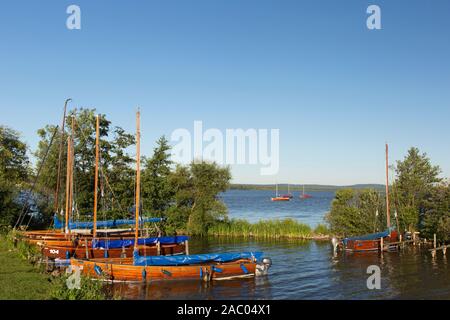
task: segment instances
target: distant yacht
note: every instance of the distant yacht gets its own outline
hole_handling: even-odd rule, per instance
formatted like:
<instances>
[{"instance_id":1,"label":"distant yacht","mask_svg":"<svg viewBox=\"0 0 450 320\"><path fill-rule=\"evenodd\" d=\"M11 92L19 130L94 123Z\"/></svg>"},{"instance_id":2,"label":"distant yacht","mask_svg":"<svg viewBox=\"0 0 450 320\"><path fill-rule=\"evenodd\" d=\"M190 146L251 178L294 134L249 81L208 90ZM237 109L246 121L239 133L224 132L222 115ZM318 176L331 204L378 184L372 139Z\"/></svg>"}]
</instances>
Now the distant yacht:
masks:
<instances>
[{"instance_id":1,"label":"distant yacht","mask_svg":"<svg viewBox=\"0 0 450 320\"><path fill-rule=\"evenodd\" d=\"M306 194L305 191L305 185L303 185L303 192L300 196L300 199L307 199L312 198L312 195Z\"/></svg>"}]
</instances>

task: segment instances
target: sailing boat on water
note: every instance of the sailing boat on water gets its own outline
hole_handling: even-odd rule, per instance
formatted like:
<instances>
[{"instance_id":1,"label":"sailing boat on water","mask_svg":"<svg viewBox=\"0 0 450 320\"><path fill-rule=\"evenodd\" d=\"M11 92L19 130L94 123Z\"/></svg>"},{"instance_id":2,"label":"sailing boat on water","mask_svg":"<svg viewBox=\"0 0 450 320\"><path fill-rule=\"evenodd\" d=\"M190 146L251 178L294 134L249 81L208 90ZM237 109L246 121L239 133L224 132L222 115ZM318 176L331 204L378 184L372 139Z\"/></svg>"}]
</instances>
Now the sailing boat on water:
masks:
<instances>
[{"instance_id":1,"label":"sailing boat on water","mask_svg":"<svg viewBox=\"0 0 450 320\"><path fill-rule=\"evenodd\" d=\"M300 199L307 199L312 198L312 195L306 194L305 191L305 185L303 185L303 191L301 195L300 194Z\"/></svg>"},{"instance_id":2,"label":"sailing boat on water","mask_svg":"<svg viewBox=\"0 0 450 320\"><path fill-rule=\"evenodd\" d=\"M84 260L73 258L70 261L72 267L79 268L84 275L111 281L121 281L144 282L156 280L193 279L197 279L205 281L257 276L266 274L271 265L271 260L263 257L263 253L256 252L225 253L190 255L145 257L140 254L141 248L138 242L138 225L140 210L140 206L136 205L135 216L136 226L135 230L134 253L133 258L109 258ZM138 110L137 117L137 134L136 189L136 204L140 203L140 114Z\"/></svg>"},{"instance_id":3,"label":"sailing boat on water","mask_svg":"<svg viewBox=\"0 0 450 320\"><path fill-rule=\"evenodd\" d=\"M387 229L386 231L382 232L347 238L338 243L334 238L333 243L335 249L341 248L346 251L353 252L367 252L393 250L397 249L397 245L390 243L397 243L399 237L398 233L395 229L391 227L390 218L389 189L389 184L388 165L389 161L388 154L388 144L386 144L386 207Z\"/></svg>"},{"instance_id":4,"label":"sailing boat on water","mask_svg":"<svg viewBox=\"0 0 450 320\"><path fill-rule=\"evenodd\" d=\"M271 200L272 202L285 201L291 201L289 200L292 198L287 195L282 195L280 196L278 192L278 184L276 184L276 192L275 197L272 197Z\"/></svg>"},{"instance_id":5,"label":"sailing boat on water","mask_svg":"<svg viewBox=\"0 0 450 320\"><path fill-rule=\"evenodd\" d=\"M292 199L293 197L292 193L290 191L290 184L287 184L288 192L288 193L281 196L281 197L286 198Z\"/></svg>"}]
</instances>

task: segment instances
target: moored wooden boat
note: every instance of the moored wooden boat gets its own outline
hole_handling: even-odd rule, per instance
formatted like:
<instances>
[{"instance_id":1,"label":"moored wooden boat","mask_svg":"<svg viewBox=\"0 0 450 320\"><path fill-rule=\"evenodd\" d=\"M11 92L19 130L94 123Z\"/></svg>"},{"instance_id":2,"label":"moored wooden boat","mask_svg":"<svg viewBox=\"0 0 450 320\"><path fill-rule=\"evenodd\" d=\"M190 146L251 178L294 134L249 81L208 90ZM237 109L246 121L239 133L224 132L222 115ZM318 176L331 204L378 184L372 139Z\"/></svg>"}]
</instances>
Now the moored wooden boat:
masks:
<instances>
[{"instance_id":1,"label":"moored wooden boat","mask_svg":"<svg viewBox=\"0 0 450 320\"><path fill-rule=\"evenodd\" d=\"M146 282L162 280L193 280L197 279L202 281L219 280L227 280L231 279L258 276L266 274L270 264L259 263L253 259L238 259L233 261L223 262L212 262L184 265L152 265L148 266L142 265L134 265L134 258L119 258L117 259L94 259L90 260L72 259L70 261L72 268L79 268L82 274L90 277L109 281L130 282ZM176 258L183 258L183 256L179 256Z\"/></svg>"},{"instance_id":2,"label":"moored wooden boat","mask_svg":"<svg viewBox=\"0 0 450 320\"><path fill-rule=\"evenodd\" d=\"M134 247L113 248L108 249L104 248L94 248L91 246L66 247L48 246L44 246L41 251L44 256L50 259L67 259L72 258L87 259L110 258L124 258L133 256ZM183 243L166 244L139 247L139 254L143 256L172 255L181 254L186 254L186 245Z\"/></svg>"}]
</instances>

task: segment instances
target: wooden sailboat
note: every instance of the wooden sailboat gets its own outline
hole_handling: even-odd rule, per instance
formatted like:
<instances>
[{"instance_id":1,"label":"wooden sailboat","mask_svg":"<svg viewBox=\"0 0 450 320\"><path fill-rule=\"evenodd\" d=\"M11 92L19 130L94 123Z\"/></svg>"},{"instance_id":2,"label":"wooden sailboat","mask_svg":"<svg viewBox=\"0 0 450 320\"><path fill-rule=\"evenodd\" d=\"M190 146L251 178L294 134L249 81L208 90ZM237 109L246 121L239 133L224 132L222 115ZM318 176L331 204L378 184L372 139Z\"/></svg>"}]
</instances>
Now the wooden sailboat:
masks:
<instances>
[{"instance_id":1,"label":"wooden sailboat","mask_svg":"<svg viewBox=\"0 0 450 320\"><path fill-rule=\"evenodd\" d=\"M300 199L307 199L312 198L312 196L308 194L305 193L305 185L303 185L303 191L301 195L300 194Z\"/></svg>"},{"instance_id":2,"label":"wooden sailboat","mask_svg":"<svg viewBox=\"0 0 450 320\"><path fill-rule=\"evenodd\" d=\"M133 253L134 236L134 232L111 234L108 229L106 233L96 228L100 225L117 225L119 221L128 224L134 223L138 231L141 224L145 222L158 222L162 220L160 218L148 219L138 221L130 220L114 220L111 224L107 221L97 222L98 202L98 184L100 149L99 145L100 137L100 116L96 117L96 151L95 162L94 195L93 223L70 223L70 217L68 213L72 211L73 195L73 137L68 138L67 164L66 183L66 206L64 232L60 233L35 235L35 238L29 238L28 242L40 246L44 256L51 259L68 259L71 257L82 257L87 259L105 257L131 257ZM160 237L137 239L141 244L142 248L141 254L144 255L171 254L169 255L185 253L188 239L185 235L177 237ZM89 234L73 234L71 225L76 226L88 226ZM57 216L55 216L55 227L61 228L58 223ZM103 238L98 238L99 233L103 235Z\"/></svg>"},{"instance_id":3,"label":"wooden sailboat","mask_svg":"<svg viewBox=\"0 0 450 320\"><path fill-rule=\"evenodd\" d=\"M137 150L136 173L136 205L135 216L136 224L135 231L134 254L134 258L100 259L95 259L85 260L73 258L70 261L72 267L79 268L83 274L92 277L112 281L121 281L144 282L157 280L192 279L198 279L207 281L212 280L229 279L239 277L250 277L258 275L266 274L271 264L270 259L263 259L261 262L262 253L237 253L194 255L183 255L168 257L143 257L141 253L143 249L138 243L138 226L140 205L140 114L138 110L137 117Z\"/></svg>"},{"instance_id":4,"label":"wooden sailboat","mask_svg":"<svg viewBox=\"0 0 450 320\"><path fill-rule=\"evenodd\" d=\"M278 184L276 184L276 192L275 197L272 197L271 200L272 202L285 201L290 201L291 198L290 197L285 195L281 196L279 195L278 190Z\"/></svg>"},{"instance_id":5,"label":"wooden sailboat","mask_svg":"<svg viewBox=\"0 0 450 320\"><path fill-rule=\"evenodd\" d=\"M389 190L389 186L388 165L389 161L388 154L388 146L386 143L386 208L387 226L387 230L383 232L376 233L360 236L348 238L343 239L338 245L339 246L346 251L353 252L374 252L390 250L396 249L398 247L395 245L390 245L390 243L394 243L398 242L398 233L395 229L391 228L390 217Z\"/></svg>"}]
</instances>

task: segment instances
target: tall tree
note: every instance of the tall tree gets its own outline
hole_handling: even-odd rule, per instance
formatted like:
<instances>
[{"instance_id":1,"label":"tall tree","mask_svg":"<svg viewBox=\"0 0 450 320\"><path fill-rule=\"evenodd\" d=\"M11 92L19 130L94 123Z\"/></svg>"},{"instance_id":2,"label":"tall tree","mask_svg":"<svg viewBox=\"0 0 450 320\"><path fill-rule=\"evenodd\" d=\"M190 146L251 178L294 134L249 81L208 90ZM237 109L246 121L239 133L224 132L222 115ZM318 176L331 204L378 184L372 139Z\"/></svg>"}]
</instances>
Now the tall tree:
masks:
<instances>
[{"instance_id":1,"label":"tall tree","mask_svg":"<svg viewBox=\"0 0 450 320\"><path fill-rule=\"evenodd\" d=\"M425 208L423 226L421 231L425 237L432 238L434 233L440 241L450 241L450 183L443 183L434 187L432 191L425 200Z\"/></svg>"},{"instance_id":2,"label":"tall tree","mask_svg":"<svg viewBox=\"0 0 450 320\"><path fill-rule=\"evenodd\" d=\"M170 178L170 182L171 186L175 192L175 204L169 209L168 218L168 222L170 226L178 228L194 235L203 235L207 234L208 228L219 220L223 220L227 218L227 209L223 202L219 199L219 194L225 191L229 188L231 177L229 167L221 167L214 163L201 162L197 163L193 162L188 166L178 166Z\"/></svg>"},{"instance_id":3,"label":"tall tree","mask_svg":"<svg viewBox=\"0 0 450 320\"><path fill-rule=\"evenodd\" d=\"M166 211L171 204L174 194L169 185L168 179L171 172L172 161L170 159L170 146L165 136L158 139L157 144L153 152L153 157L144 159L144 169L142 175L142 193L144 209L153 216L165 217Z\"/></svg>"},{"instance_id":4,"label":"tall tree","mask_svg":"<svg viewBox=\"0 0 450 320\"><path fill-rule=\"evenodd\" d=\"M399 216L399 223L401 227L411 231L416 230L419 226L421 215L423 215L425 208L425 201L427 196L432 192L435 185L443 180L439 177L440 171L439 166L433 166L430 160L425 153L420 153L419 149L413 147L409 149L408 153L403 161L397 161L396 170L396 179L394 183L394 200Z\"/></svg>"}]
</instances>

